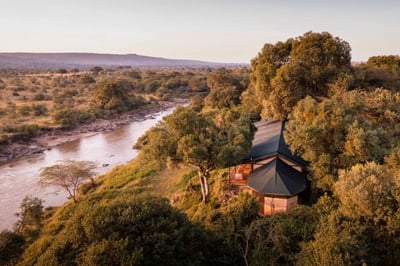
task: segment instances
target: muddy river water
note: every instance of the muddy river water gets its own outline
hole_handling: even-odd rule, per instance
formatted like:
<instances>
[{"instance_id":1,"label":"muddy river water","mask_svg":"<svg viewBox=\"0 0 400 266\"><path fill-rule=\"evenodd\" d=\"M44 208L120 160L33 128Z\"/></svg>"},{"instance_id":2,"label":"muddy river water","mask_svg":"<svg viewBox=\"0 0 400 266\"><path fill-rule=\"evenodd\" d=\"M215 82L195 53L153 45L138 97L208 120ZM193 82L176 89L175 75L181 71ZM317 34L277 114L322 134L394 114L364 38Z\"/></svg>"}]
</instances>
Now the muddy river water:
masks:
<instances>
[{"instance_id":1,"label":"muddy river water","mask_svg":"<svg viewBox=\"0 0 400 266\"><path fill-rule=\"evenodd\" d=\"M7 229L11 229L17 218L14 214L17 212L22 199L27 195L38 197L45 201L44 206L54 206L63 204L67 200L67 195L64 191L60 191L54 187L44 189L38 186L38 182L40 170L44 167L50 166L61 160L87 160L96 162L98 166L96 170L96 174L102 174L119 164L123 164L131 160L136 157L137 151L132 149L133 145L140 136L148 129L154 125L164 117L173 112L173 107L166 110L156 113L142 121L133 122L127 125L122 126L112 131L99 133L99 134L63 144L56 147L41 154L37 154L9 161L4 163L0 163L0 230Z\"/></svg>"}]
</instances>

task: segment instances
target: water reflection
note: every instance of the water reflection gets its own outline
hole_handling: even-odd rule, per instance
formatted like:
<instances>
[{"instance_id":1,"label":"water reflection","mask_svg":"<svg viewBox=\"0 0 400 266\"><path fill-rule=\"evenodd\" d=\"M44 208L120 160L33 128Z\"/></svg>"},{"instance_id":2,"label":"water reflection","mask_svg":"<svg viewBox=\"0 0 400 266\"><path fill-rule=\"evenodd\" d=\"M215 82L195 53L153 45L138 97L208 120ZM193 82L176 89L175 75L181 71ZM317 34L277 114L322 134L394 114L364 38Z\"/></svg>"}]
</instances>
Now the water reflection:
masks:
<instances>
[{"instance_id":1,"label":"water reflection","mask_svg":"<svg viewBox=\"0 0 400 266\"><path fill-rule=\"evenodd\" d=\"M78 140L76 140L57 147L57 150L62 153L72 153L79 149L81 141L80 139Z\"/></svg>"},{"instance_id":2,"label":"water reflection","mask_svg":"<svg viewBox=\"0 0 400 266\"><path fill-rule=\"evenodd\" d=\"M101 174L109 170L116 165L125 163L130 160L136 157L137 152L131 148L136 141L146 130L160 121L162 117L171 113L173 108L157 113L154 117L138 122L134 122L128 125L122 126L112 131L102 133L58 146L41 154L37 154L0 164L0 230L11 227L16 220L14 213L18 211L18 207L22 199L26 195L31 195L45 200L45 205L59 205L65 202L67 194L62 191L59 191L55 188L41 188L37 184L41 168L52 165L61 160L86 160L98 162L97 174ZM109 165L104 168L103 165Z\"/></svg>"}]
</instances>

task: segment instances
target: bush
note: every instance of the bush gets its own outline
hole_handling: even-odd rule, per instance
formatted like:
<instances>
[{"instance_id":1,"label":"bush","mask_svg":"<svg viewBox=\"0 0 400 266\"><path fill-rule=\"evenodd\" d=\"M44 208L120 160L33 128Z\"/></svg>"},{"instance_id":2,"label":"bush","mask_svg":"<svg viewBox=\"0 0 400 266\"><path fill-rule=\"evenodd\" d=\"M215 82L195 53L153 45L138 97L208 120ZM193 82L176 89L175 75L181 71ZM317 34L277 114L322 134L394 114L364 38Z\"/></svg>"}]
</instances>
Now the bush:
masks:
<instances>
[{"instance_id":1,"label":"bush","mask_svg":"<svg viewBox=\"0 0 400 266\"><path fill-rule=\"evenodd\" d=\"M89 70L95 74L99 74L98 73L104 70L100 67L98 66L96 66L92 68Z\"/></svg>"},{"instance_id":2,"label":"bush","mask_svg":"<svg viewBox=\"0 0 400 266\"><path fill-rule=\"evenodd\" d=\"M35 95L33 99L35 101L45 101L50 99L51 98L47 95L42 93L39 93Z\"/></svg>"},{"instance_id":3,"label":"bush","mask_svg":"<svg viewBox=\"0 0 400 266\"><path fill-rule=\"evenodd\" d=\"M18 127L16 136L26 140L36 136L40 133L41 128L36 124L28 124Z\"/></svg>"},{"instance_id":4,"label":"bush","mask_svg":"<svg viewBox=\"0 0 400 266\"><path fill-rule=\"evenodd\" d=\"M58 69L56 72L56 73L65 74L69 72L67 70L62 68L63 69Z\"/></svg>"},{"instance_id":5,"label":"bush","mask_svg":"<svg viewBox=\"0 0 400 266\"><path fill-rule=\"evenodd\" d=\"M26 105L23 105L19 106L18 110L19 114L23 116L27 116L31 114L29 113L33 110L32 109L30 106Z\"/></svg>"},{"instance_id":6,"label":"bush","mask_svg":"<svg viewBox=\"0 0 400 266\"><path fill-rule=\"evenodd\" d=\"M23 249L24 239L20 234L15 233L8 230L3 230L0 234L0 265L15 265L17 261L17 260L22 253Z\"/></svg>"},{"instance_id":7,"label":"bush","mask_svg":"<svg viewBox=\"0 0 400 266\"><path fill-rule=\"evenodd\" d=\"M114 82L116 81L106 81L95 88L93 99L94 106L100 109L121 112L131 110L137 108L144 103L144 99L141 97L129 94L128 91L131 86L133 85L129 82L123 81Z\"/></svg>"},{"instance_id":8,"label":"bush","mask_svg":"<svg viewBox=\"0 0 400 266\"><path fill-rule=\"evenodd\" d=\"M69 129L73 128L82 123L87 123L92 121L95 119L95 115L90 111L84 110L64 109L65 110L60 110L55 113L53 117L54 118L56 122L60 124L62 128L67 129Z\"/></svg>"},{"instance_id":9,"label":"bush","mask_svg":"<svg viewBox=\"0 0 400 266\"><path fill-rule=\"evenodd\" d=\"M96 82L94 78L89 75L84 75L81 80L82 83L85 84L91 84Z\"/></svg>"},{"instance_id":10,"label":"bush","mask_svg":"<svg viewBox=\"0 0 400 266\"><path fill-rule=\"evenodd\" d=\"M204 263L205 236L200 228L189 221L187 217L171 206L167 200L158 198L141 198L118 194L116 199L114 194L112 199L105 201L105 196L93 195L76 204L68 216L64 228L55 234L40 251L32 246L31 251L24 259L32 264L43 265L166 265L199 265ZM39 240L37 246L44 242Z\"/></svg>"},{"instance_id":11,"label":"bush","mask_svg":"<svg viewBox=\"0 0 400 266\"><path fill-rule=\"evenodd\" d=\"M35 116L39 116L46 115L48 113L48 109L46 105L42 104L34 104L32 107Z\"/></svg>"}]
</instances>

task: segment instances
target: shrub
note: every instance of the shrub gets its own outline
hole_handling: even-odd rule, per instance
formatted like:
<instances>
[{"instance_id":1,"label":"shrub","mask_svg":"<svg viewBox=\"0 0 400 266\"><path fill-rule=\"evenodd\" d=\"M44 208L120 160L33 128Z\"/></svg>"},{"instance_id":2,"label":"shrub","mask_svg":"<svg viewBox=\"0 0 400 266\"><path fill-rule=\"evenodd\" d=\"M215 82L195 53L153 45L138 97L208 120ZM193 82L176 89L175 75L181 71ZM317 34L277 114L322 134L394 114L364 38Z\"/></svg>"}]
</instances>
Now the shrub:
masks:
<instances>
[{"instance_id":1,"label":"shrub","mask_svg":"<svg viewBox=\"0 0 400 266\"><path fill-rule=\"evenodd\" d=\"M95 119L95 115L90 111L84 110L64 109L65 110L60 110L55 113L53 117L54 118L56 122L60 124L62 128L66 129L70 129L73 128L82 123L89 122L93 121Z\"/></svg>"},{"instance_id":2,"label":"shrub","mask_svg":"<svg viewBox=\"0 0 400 266\"><path fill-rule=\"evenodd\" d=\"M82 83L85 84L89 84L94 83L96 82L94 78L89 75L84 75L81 80Z\"/></svg>"},{"instance_id":3,"label":"shrub","mask_svg":"<svg viewBox=\"0 0 400 266\"><path fill-rule=\"evenodd\" d=\"M35 116L39 116L46 115L48 113L48 109L46 105L42 104L34 104L32 107Z\"/></svg>"},{"instance_id":4,"label":"shrub","mask_svg":"<svg viewBox=\"0 0 400 266\"><path fill-rule=\"evenodd\" d=\"M35 95L33 99L33 100L38 101L44 101L49 99L50 98L49 96L44 94L45 93L39 93Z\"/></svg>"},{"instance_id":5,"label":"shrub","mask_svg":"<svg viewBox=\"0 0 400 266\"><path fill-rule=\"evenodd\" d=\"M63 69L58 69L56 72L56 73L65 74L69 72L67 70L62 68Z\"/></svg>"},{"instance_id":6,"label":"shrub","mask_svg":"<svg viewBox=\"0 0 400 266\"><path fill-rule=\"evenodd\" d=\"M27 116L31 114L29 113L33 110L32 109L30 106L26 105L23 105L19 106L18 110L19 114L23 116Z\"/></svg>"},{"instance_id":7,"label":"shrub","mask_svg":"<svg viewBox=\"0 0 400 266\"><path fill-rule=\"evenodd\" d=\"M12 232L8 230L3 230L0 234L0 265L15 265L19 256L20 256L23 250L24 238L19 234Z\"/></svg>"}]
</instances>

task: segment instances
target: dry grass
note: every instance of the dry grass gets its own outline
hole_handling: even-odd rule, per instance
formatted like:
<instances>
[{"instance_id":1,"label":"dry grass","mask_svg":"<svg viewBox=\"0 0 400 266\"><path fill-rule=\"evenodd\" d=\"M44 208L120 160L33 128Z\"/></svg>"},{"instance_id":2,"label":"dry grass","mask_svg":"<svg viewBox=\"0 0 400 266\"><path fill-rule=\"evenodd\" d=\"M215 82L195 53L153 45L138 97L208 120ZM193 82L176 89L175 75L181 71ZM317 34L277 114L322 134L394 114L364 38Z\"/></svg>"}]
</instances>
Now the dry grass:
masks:
<instances>
[{"instance_id":1,"label":"dry grass","mask_svg":"<svg viewBox=\"0 0 400 266\"><path fill-rule=\"evenodd\" d=\"M182 180L183 176L193 171L193 168L185 165L180 165L165 169L158 174L149 178L148 180L148 184L147 188L149 193L156 196L170 197L176 193L179 187L178 185Z\"/></svg>"}]
</instances>

